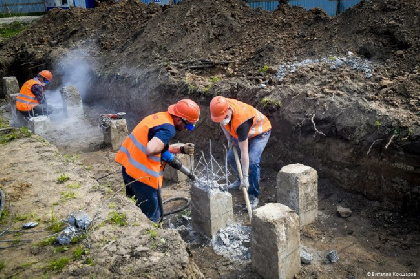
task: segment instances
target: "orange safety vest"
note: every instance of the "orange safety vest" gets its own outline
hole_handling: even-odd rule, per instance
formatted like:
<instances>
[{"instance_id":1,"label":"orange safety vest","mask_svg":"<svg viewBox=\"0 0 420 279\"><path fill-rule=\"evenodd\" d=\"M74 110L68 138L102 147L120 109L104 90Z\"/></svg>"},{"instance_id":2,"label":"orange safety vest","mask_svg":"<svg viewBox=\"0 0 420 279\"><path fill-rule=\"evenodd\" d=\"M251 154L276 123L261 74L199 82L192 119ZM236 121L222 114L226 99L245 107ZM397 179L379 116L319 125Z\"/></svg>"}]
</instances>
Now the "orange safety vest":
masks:
<instances>
[{"instance_id":1,"label":"orange safety vest","mask_svg":"<svg viewBox=\"0 0 420 279\"><path fill-rule=\"evenodd\" d=\"M233 111L231 122L223 127L235 138L238 139L237 128L243 123L249 119L253 117L253 123L248 134L248 138L252 138L265 132L269 131L272 127L270 122L266 116L259 111L253 107L247 104L237 100L227 98L229 104Z\"/></svg>"},{"instance_id":2,"label":"orange safety vest","mask_svg":"<svg viewBox=\"0 0 420 279\"><path fill-rule=\"evenodd\" d=\"M29 111L31 110L35 107L39 105L39 102L36 100L36 96L32 93L31 89L33 85L37 84L41 84L40 82L34 79L31 79L24 83L21 89L19 94L16 99L16 108L21 111Z\"/></svg>"},{"instance_id":3,"label":"orange safety vest","mask_svg":"<svg viewBox=\"0 0 420 279\"><path fill-rule=\"evenodd\" d=\"M159 112L146 117L135 127L135 128L132 132L126 139L116 155L115 160L118 163L124 166L128 175L135 179L156 189L161 187L163 180L163 166L161 162L161 154L146 156L146 148L148 141L149 130L157 125L168 124L175 125L171 116L168 112Z\"/></svg>"}]
</instances>

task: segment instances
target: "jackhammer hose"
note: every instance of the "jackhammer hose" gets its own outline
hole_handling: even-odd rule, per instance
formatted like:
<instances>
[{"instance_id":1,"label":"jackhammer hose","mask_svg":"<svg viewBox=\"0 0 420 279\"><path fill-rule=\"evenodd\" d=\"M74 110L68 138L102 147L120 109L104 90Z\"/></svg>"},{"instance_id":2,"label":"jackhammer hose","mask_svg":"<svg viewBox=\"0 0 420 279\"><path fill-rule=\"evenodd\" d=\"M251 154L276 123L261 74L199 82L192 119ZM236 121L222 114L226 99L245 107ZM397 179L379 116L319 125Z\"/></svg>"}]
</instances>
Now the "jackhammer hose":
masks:
<instances>
[{"instance_id":1,"label":"jackhammer hose","mask_svg":"<svg viewBox=\"0 0 420 279\"><path fill-rule=\"evenodd\" d=\"M0 205L0 218L2 213L2 212L4 208L5 200L4 194L2 190L1 189L0 187L0 198L1 196Z\"/></svg>"},{"instance_id":2,"label":"jackhammer hose","mask_svg":"<svg viewBox=\"0 0 420 279\"><path fill-rule=\"evenodd\" d=\"M182 197L173 197L175 198L170 198L164 201L163 200L163 204L173 201L183 200L187 203L182 207L178 209L173 210L168 212L164 212L163 216L166 216L183 211L184 210L189 207L190 203L190 200L188 198Z\"/></svg>"}]
</instances>

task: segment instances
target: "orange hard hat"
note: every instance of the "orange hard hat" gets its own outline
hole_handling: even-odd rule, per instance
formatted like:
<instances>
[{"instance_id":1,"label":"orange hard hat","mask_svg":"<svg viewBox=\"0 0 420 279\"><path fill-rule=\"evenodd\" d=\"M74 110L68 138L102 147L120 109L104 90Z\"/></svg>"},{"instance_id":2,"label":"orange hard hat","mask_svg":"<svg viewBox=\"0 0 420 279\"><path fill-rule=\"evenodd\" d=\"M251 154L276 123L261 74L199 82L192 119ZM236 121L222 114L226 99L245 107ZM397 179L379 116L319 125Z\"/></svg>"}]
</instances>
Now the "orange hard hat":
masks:
<instances>
[{"instance_id":1,"label":"orange hard hat","mask_svg":"<svg viewBox=\"0 0 420 279\"><path fill-rule=\"evenodd\" d=\"M190 99L183 99L174 104L169 106L168 108L168 112L173 115L180 117L193 124L197 122L199 119L200 114L200 110L199 106L195 102Z\"/></svg>"},{"instance_id":2,"label":"orange hard hat","mask_svg":"<svg viewBox=\"0 0 420 279\"><path fill-rule=\"evenodd\" d=\"M224 120L228 112L228 110L229 106L228 101L225 97L221 96L217 96L212 99L210 106L211 118L214 122L219 123Z\"/></svg>"},{"instance_id":3,"label":"orange hard hat","mask_svg":"<svg viewBox=\"0 0 420 279\"><path fill-rule=\"evenodd\" d=\"M50 71L46 70L43 70L37 75L41 76L46 79L50 82L52 81L52 73Z\"/></svg>"}]
</instances>

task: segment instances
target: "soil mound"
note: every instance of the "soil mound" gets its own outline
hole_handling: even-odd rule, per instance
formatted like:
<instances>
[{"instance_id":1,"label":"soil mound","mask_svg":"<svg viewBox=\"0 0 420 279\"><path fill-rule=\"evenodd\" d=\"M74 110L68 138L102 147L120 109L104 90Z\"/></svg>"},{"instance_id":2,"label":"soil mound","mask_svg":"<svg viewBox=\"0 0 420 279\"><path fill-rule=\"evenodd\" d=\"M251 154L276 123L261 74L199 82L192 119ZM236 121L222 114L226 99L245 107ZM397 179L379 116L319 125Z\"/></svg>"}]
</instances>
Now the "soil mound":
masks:
<instances>
[{"instance_id":1,"label":"soil mound","mask_svg":"<svg viewBox=\"0 0 420 279\"><path fill-rule=\"evenodd\" d=\"M170 6L146 5L138 1L129 0L111 4L107 3L90 10L76 8L69 10L53 9L29 29L13 39L3 42L3 50L10 55L18 54L17 63L43 56L47 58L54 48L69 48L81 44L97 46L97 51L107 54L107 66L115 69L121 65L139 66L149 63L209 60L216 61L234 61L238 72L243 72L266 64L271 65L296 57L335 55L341 55L351 51L367 58L386 62L395 71L413 71L419 60L419 42L418 21L420 11L416 0L404 1L364 1L333 19L320 9L314 9L307 12L302 8L283 5L273 12L249 8L242 0L216 1L185 0L178 5Z\"/></svg>"}]
</instances>

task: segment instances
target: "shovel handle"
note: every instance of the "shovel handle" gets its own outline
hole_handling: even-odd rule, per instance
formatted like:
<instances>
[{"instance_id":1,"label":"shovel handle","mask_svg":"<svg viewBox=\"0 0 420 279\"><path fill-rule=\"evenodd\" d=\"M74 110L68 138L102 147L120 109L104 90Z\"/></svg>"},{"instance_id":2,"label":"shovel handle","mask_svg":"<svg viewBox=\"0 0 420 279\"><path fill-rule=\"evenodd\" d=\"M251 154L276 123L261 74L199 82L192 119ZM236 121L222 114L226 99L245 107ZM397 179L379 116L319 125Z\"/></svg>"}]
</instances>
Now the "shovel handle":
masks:
<instances>
[{"instance_id":1,"label":"shovel handle","mask_svg":"<svg viewBox=\"0 0 420 279\"><path fill-rule=\"evenodd\" d=\"M249 199L247 189L243 187L242 186L242 190L246 204L250 222L252 219L252 210ZM237 167L239 176L241 181L242 181L243 178L241 164L239 160L239 158L237 150L235 146L233 146L233 152L234 154Z\"/></svg>"}]
</instances>

